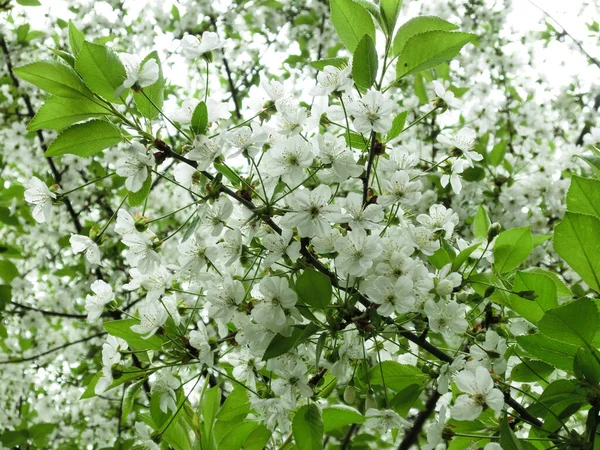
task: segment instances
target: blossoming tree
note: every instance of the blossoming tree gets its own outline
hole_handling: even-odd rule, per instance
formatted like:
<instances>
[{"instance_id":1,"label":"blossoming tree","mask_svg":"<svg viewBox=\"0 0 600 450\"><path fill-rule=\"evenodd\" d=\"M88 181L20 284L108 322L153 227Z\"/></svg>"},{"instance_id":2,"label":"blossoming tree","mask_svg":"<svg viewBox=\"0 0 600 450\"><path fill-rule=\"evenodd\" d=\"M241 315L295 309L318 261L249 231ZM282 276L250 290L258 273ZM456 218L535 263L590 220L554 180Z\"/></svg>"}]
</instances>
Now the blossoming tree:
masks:
<instances>
[{"instance_id":1,"label":"blossoming tree","mask_svg":"<svg viewBox=\"0 0 600 450\"><path fill-rule=\"evenodd\" d=\"M592 449L600 443L600 311L600 201L600 128L594 127L600 92L578 72L563 87L547 83L532 61L520 60L524 50L557 44L572 49L597 76L600 62L548 15L543 31L508 34L511 1L412 2L367 0L220 2L72 2L68 9L50 10L44 29L33 29L27 17L41 5L37 0L0 1L5 26L1 32L0 114L3 122L0 161L0 442L2 448L175 449L484 449L489 450ZM588 23L590 36L600 38L598 23Z\"/></svg>"}]
</instances>

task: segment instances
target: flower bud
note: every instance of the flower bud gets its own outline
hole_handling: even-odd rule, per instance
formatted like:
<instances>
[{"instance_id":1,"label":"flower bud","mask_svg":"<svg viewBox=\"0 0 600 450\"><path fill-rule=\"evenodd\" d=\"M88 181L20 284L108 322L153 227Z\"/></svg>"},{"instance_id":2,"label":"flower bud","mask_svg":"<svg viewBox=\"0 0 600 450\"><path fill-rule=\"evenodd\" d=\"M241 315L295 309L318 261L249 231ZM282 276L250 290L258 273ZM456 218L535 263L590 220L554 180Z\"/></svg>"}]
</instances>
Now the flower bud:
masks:
<instances>
[{"instance_id":1,"label":"flower bud","mask_svg":"<svg viewBox=\"0 0 600 450\"><path fill-rule=\"evenodd\" d=\"M488 242L490 242L499 234L501 229L501 225L497 222L496 222L492 224L488 230Z\"/></svg>"},{"instance_id":2,"label":"flower bud","mask_svg":"<svg viewBox=\"0 0 600 450\"><path fill-rule=\"evenodd\" d=\"M348 385L345 389L343 395L344 402L349 405L351 405L355 402L356 398L356 390L354 386Z\"/></svg>"},{"instance_id":3,"label":"flower bud","mask_svg":"<svg viewBox=\"0 0 600 450\"><path fill-rule=\"evenodd\" d=\"M377 409L378 407L377 401L372 393L372 392L368 394L366 399L365 402L365 410L372 409Z\"/></svg>"}]
</instances>

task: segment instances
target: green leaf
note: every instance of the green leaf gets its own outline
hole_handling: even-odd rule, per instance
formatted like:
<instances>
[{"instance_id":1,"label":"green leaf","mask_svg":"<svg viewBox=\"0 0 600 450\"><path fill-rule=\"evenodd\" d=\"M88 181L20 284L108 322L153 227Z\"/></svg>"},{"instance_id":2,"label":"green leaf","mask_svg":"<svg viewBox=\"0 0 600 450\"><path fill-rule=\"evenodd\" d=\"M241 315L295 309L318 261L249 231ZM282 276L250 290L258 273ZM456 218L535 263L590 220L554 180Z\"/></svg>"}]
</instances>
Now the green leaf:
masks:
<instances>
[{"instance_id":1,"label":"green leaf","mask_svg":"<svg viewBox=\"0 0 600 450\"><path fill-rule=\"evenodd\" d=\"M324 427L324 431L327 433L337 428L343 427L352 424L362 424L367 419L359 411L349 406L339 404L331 407L323 408L322 415Z\"/></svg>"},{"instance_id":2,"label":"green leaf","mask_svg":"<svg viewBox=\"0 0 600 450\"><path fill-rule=\"evenodd\" d=\"M102 323L104 328L110 335L123 339L128 343L132 350L160 350L162 347L162 341L158 336L154 335L147 339L143 339L140 335L131 330L131 326L137 325L141 322L137 319L133 318L134 319L128 319L116 320Z\"/></svg>"},{"instance_id":3,"label":"green leaf","mask_svg":"<svg viewBox=\"0 0 600 450\"><path fill-rule=\"evenodd\" d=\"M425 85L424 77L419 73L416 73L414 79L414 90L415 94L419 100L420 104L428 104L429 100L428 94Z\"/></svg>"},{"instance_id":4,"label":"green leaf","mask_svg":"<svg viewBox=\"0 0 600 450\"><path fill-rule=\"evenodd\" d=\"M383 385L385 380L386 388L391 389L397 392L413 384L421 385L425 382L426 378L419 368L411 365L400 364L394 361L384 361L372 368L369 375L371 384L379 385Z\"/></svg>"},{"instance_id":5,"label":"green leaf","mask_svg":"<svg viewBox=\"0 0 600 450\"><path fill-rule=\"evenodd\" d=\"M314 403L300 407L296 412L292 424L292 432L296 445L299 450L323 450L323 441L324 427L319 408Z\"/></svg>"},{"instance_id":6,"label":"green leaf","mask_svg":"<svg viewBox=\"0 0 600 450\"><path fill-rule=\"evenodd\" d=\"M201 411L202 413L203 425L205 433L209 434L211 431L220 405L221 391L221 387L217 385L205 391L202 400Z\"/></svg>"},{"instance_id":7,"label":"green leaf","mask_svg":"<svg viewBox=\"0 0 600 450\"><path fill-rule=\"evenodd\" d=\"M485 208L479 204L477 212L474 219L473 226L473 233L475 237L482 240L487 241L488 237L488 231L491 225L491 221Z\"/></svg>"},{"instance_id":8,"label":"green leaf","mask_svg":"<svg viewBox=\"0 0 600 450\"><path fill-rule=\"evenodd\" d=\"M397 65L396 75L398 79L402 78L410 74L416 73L426 69L434 67L443 62L453 59L460 51L463 46L474 40L475 35L469 33L440 31L428 31L411 37L406 44L398 60Z\"/></svg>"},{"instance_id":9,"label":"green leaf","mask_svg":"<svg viewBox=\"0 0 600 450\"><path fill-rule=\"evenodd\" d=\"M517 336L517 342L527 353L533 357L541 360L552 365L557 368L572 373L573 367L573 360L577 350L576 346L561 342L541 334Z\"/></svg>"},{"instance_id":10,"label":"green leaf","mask_svg":"<svg viewBox=\"0 0 600 450\"><path fill-rule=\"evenodd\" d=\"M574 372L578 379L586 381L595 386L600 385L600 353L594 348L591 349L580 347L577 352L574 361Z\"/></svg>"},{"instance_id":11,"label":"green leaf","mask_svg":"<svg viewBox=\"0 0 600 450\"><path fill-rule=\"evenodd\" d=\"M543 361L540 361L523 358L522 363L515 365L511 372L510 378L514 381L519 382L538 382L543 378L547 378L554 370L553 366Z\"/></svg>"},{"instance_id":12,"label":"green leaf","mask_svg":"<svg viewBox=\"0 0 600 450\"><path fill-rule=\"evenodd\" d=\"M400 54L406 45L410 38L416 35L430 31L434 31L438 30L443 31L450 31L458 29L458 26L448 22L438 17L432 16L420 16L409 20L400 27L395 35L391 51L391 55L394 56Z\"/></svg>"},{"instance_id":13,"label":"green leaf","mask_svg":"<svg viewBox=\"0 0 600 450\"><path fill-rule=\"evenodd\" d=\"M95 119L84 123L74 125L64 130L48 147L45 156L50 157L71 154L82 157L87 157L119 143L122 139L121 131L114 125L107 121Z\"/></svg>"},{"instance_id":14,"label":"green leaf","mask_svg":"<svg viewBox=\"0 0 600 450\"><path fill-rule=\"evenodd\" d=\"M49 93L57 96L71 98L80 98L85 97L92 99L93 95L73 68L56 60L45 60L35 62L22 66L14 68L12 71L24 80L29 82Z\"/></svg>"},{"instance_id":15,"label":"green leaf","mask_svg":"<svg viewBox=\"0 0 600 450\"><path fill-rule=\"evenodd\" d=\"M593 156L575 155L577 156L581 159L583 160L591 166L596 174L600 174L600 156Z\"/></svg>"},{"instance_id":16,"label":"green leaf","mask_svg":"<svg viewBox=\"0 0 600 450\"><path fill-rule=\"evenodd\" d=\"M403 0L380 0L380 14L383 22L385 26L385 30L387 35L391 35L395 28L398 16L402 6Z\"/></svg>"},{"instance_id":17,"label":"green leaf","mask_svg":"<svg viewBox=\"0 0 600 450\"><path fill-rule=\"evenodd\" d=\"M318 328L314 323L310 323L307 325L294 327L291 336L286 337L280 334L276 335L269 344L263 356L263 360L267 360L284 354L296 347L303 342L304 342L318 330Z\"/></svg>"},{"instance_id":18,"label":"green leaf","mask_svg":"<svg viewBox=\"0 0 600 450\"><path fill-rule=\"evenodd\" d=\"M246 421L232 427L230 431L226 434L218 444L218 450L239 450L247 448L244 444L253 431L260 425L256 422Z\"/></svg>"},{"instance_id":19,"label":"green leaf","mask_svg":"<svg viewBox=\"0 0 600 450\"><path fill-rule=\"evenodd\" d=\"M314 269L308 267L296 281L296 291L300 299L307 304L316 308L324 309L331 303L332 295L332 286L330 278Z\"/></svg>"},{"instance_id":20,"label":"green leaf","mask_svg":"<svg viewBox=\"0 0 600 450\"><path fill-rule=\"evenodd\" d=\"M555 227L553 245L555 250L581 277L591 288L598 292L600 292L600 251L600 219L589 215L567 212L563 220Z\"/></svg>"},{"instance_id":21,"label":"green leaf","mask_svg":"<svg viewBox=\"0 0 600 450\"><path fill-rule=\"evenodd\" d=\"M388 142L394 139L401 133L404 128L407 116L407 111L403 111L396 116L393 121L391 130L387 133L386 137L386 141Z\"/></svg>"},{"instance_id":22,"label":"green leaf","mask_svg":"<svg viewBox=\"0 0 600 450\"><path fill-rule=\"evenodd\" d=\"M416 407L425 384L412 384L402 389L393 397L389 403L389 406L395 410L401 417L405 417L409 412L410 409Z\"/></svg>"},{"instance_id":23,"label":"green leaf","mask_svg":"<svg viewBox=\"0 0 600 450\"><path fill-rule=\"evenodd\" d=\"M508 141L501 141L495 145L490 153L489 152L488 158L489 162L494 166L500 165L504 159L504 158L508 144Z\"/></svg>"},{"instance_id":24,"label":"green leaf","mask_svg":"<svg viewBox=\"0 0 600 450\"><path fill-rule=\"evenodd\" d=\"M110 111L93 101L83 98L76 99L54 96L49 97L28 125L26 130L33 131L43 129L61 130L75 123L91 118L100 117L113 114Z\"/></svg>"},{"instance_id":25,"label":"green leaf","mask_svg":"<svg viewBox=\"0 0 600 450\"><path fill-rule=\"evenodd\" d=\"M76 27L73 22L69 19L68 28L68 34L71 51L73 55L77 56L83 46L85 39L84 34L78 29Z\"/></svg>"},{"instance_id":26,"label":"green leaf","mask_svg":"<svg viewBox=\"0 0 600 450\"><path fill-rule=\"evenodd\" d=\"M352 74L353 79L357 87L363 90L367 90L375 83L378 69L378 60L377 53L373 39L367 33L360 41L353 55Z\"/></svg>"},{"instance_id":27,"label":"green leaf","mask_svg":"<svg viewBox=\"0 0 600 450\"><path fill-rule=\"evenodd\" d=\"M5 283L10 284L14 278L19 277L19 272L15 264L10 261L6 260L0 260L0 276L4 281Z\"/></svg>"},{"instance_id":28,"label":"green leaf","mask_svg":"<svg viewBox=\"0 0 600 450\"><path fill-rule=\"evenodd\" d=\"M151 119L157 118L163 107L164 101L164 94L165 82L162 69L162 66L157 52L153 51L143 59L141 65L145 64L148 60L153 59L156 61L159 69L159 75L157 81L151 85L143 88L143 92L134 92L134 100L136 105L139 110L146 118Z\"/></svg>"},{"instance_id":29,"label":"green leaf","mask_svg":"<svg viewBox=\"0 0 600 450\"><path fill-rule=\"evenodd\" d=\"M504 416L501 424L500 431L500 438L499 442L503 450L526 450L524 446L522 446L520 441L510 427L506 416Z\"/></svg>"},{"instance_id":30,"label":"green leaf","mask_svg":"<svg viewBox=\"0 0 600 450\"><path fill-rule=\"evenodd\" d=\"M255 430L250 433L246 440L244 444L244 450L262 450L264 449L272 434L270 430L265 427L264 425L260 424Z\"/></svg>"},{"instance_id":31,"label":"green leaf","mask_svg":"<svg viewBox=\"0 0 600 450\"><path fill-rule=\"evenodd\" d=\"M41 6L41 4L39 0L16 0L18 4L22 5L23 6Z\"/></svg>"},{"instance_id":32,"label":"green leaf","mask_svg":"<svg viewBox=\"0 0 600 450\"><path fill-rule=\"evenodd\" d=\"M518 313L524 318L533 323L537 322L544 316L545 312L558 306L556 285L552 279L543 274L527 272L518 272L515 278L513 289L514 292L529 291L534 291L538 296L533 300L527 300L515 294L510 295L511 308Z\"/></svg>"},{"instance_id":33,"label":"green leaf","mask_svg":"<svg viewBox=\"0 0 600 450\"><path fill-rule=\"evenodd\" d=\"M476 243L459 252L459 253L456 257L452 263L452 272L456 272L471 255L472 253L480 247L481 243Z\"/></svg>"},{"instance_id":34,"label":"green leaf","mask_svg":"<svg viewBox=\"0 0 600 450\"><path fill-rule=\"evenodd\" d=\"M533 267L535 268L528 268L525 272L535 273L544 275L552 279L555 284L557 288L557 294L558 298L572 297L573 295L569 288L565 284L559 277L556 273L546 270L539 268Z\"/></svg>"},{"instance_id":35,"label":"green leaf","mask_svg":"<svg viewBox=\"0 0 600 450\"><path fill-rule=\"evenodd\" d=\"M561 305L560 307L549 310L539 322L538 325L540 332L553 339L570 344L580 346L590 346L597 332L599 323L598 313L598 309L595 303L589 298L584 298Z\"/></svg>"},{"instance_id":36,"label":"green leaf","mask_svg":"<svg viewBox=\"0 0 600 450\"><path fill-rule=\"evenodd\" d=\"M56 429L57 425L56 423L36 423L29 428L29 433L35 444L37 447L42 448L47 447L49 440L49 435Z\"/></svg>"},{"instance_id":37,"label":"green leaf","mask_svg":"<svg viewBox=\"0 0 600 450\"><path fill-rule=\"evenodd\" d=\"M571 212L587 214L600 218L600 196L597 194L600 193L600 179L584 178L574 175L571 178L571 183L567 195L567 210Z\"/></svg>"},{"instance_id":38,"label":"green leaf","mask_svg":"<svg viewBox=\"0 0 600 450\"><path fill-rule=\"evenodd\" d=\"M229 421L240 417L244 418L250 411L250 403L245 389L240 387L233 390L228 396L217 415L218 420Z\"/></svg>"},{"instance_id":39,"label":"green leaf","mask_svg":"<svg viewBox=\"0 0 600 450\"><path fill-rule=\"evenodd\" d=\"M208 114L207 107L204 101L201 101L196 107L194 111L192 116L191 123L192 131L197 135L204 134L207 128L208 122Z\"/></svg>"},{"instance_id":40,"label":"green leaf","mask_svg":"<svg viewBox=\"0 0 600 450\"><path fill-rule=\"evenodd\" d=\"M123 398L121 412L121 419L124 423L131 411L132 411L136 397L145 380L142 380L137 382L130 385L125 391Z\"/></svg>"},{"instance_id":41,"label":"green leaf","mask_svg":"<svg viewBox=\"0 0 600 450\"><path fill-rule=\"evenodd\" d=\"M91 90L106 100L115 103L123 103L115 94L117 90L123 83L127 76L125 68L117 55L108 47L88 42L84 42L79 53L76 58L75 67L77 71Z\"/></svg>"},{"instance_id":42,"label":"green leaf","mask_svg":"<svg viewBox=\"0 0 600 450\"><path fill-rule=\"evenodd\" d=\"M529 255L533 249L533 244L530 226L527 227L513 228L500 233L495 242L494 247L494 265L498 272L505 273L519 266Z\"/></svg>"},{"instance_id":43,"label":"green leaf","mask_svg":"<svg viewBox=\"0 0 600 450\"><path fill-rule=\"evenodd\" d=\"M351 53L354 53L363 36L368 34L375 40L376 36L374 23L370 15L364 7L352 0L330 0L331 16L331 20L339 37L342 42Z\"/></svg>"},{"instance_id":44,"label":"green leaf","mask_svg":"<svg viewBox=\"0 0 600 450\"><path fill-rule=\"evenodd\" d=\"M0 284L0 312L4 310L7 304L8 305L12 299L12 288L10 285L6 284Z\"/></svg>"},{"instance_id":45,"label":"green leaf","mask_svg":"<svg viewBox=\"0 0 600 450\"><path fill-rule=\"evenodd\" d=\"M129 192L128 197L128 204L131 206L138 206L144 203L149 194L151 190L152 184L152 176L150 172L149 172L147 177L142 186L137 192Z\"/></svg>"},{"instance_id":46,"label":"green leaf","mask_svg":"<svg viewBox=\"0 0 600 450\"><path fill-rule=\"evenodd\" d=\"M337 68L342 68L348 65L348 58L344 57L335 57L333 58L328 58L310 62L310 66L320 71L324 70L325 66L333 66Z\"/></svg>"}]
</instances>

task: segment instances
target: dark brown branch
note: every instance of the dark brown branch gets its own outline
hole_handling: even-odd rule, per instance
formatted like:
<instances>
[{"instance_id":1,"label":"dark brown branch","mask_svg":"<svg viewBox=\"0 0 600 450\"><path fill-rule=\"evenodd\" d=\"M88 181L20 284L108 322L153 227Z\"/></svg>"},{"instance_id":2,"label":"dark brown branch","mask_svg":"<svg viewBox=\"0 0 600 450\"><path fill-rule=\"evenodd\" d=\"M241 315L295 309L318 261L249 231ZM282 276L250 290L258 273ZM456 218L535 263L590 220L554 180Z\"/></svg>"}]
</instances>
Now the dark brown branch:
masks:
<instances>
[{"instance_id":1,"label":"dark brown branch","mask_svg":"<svg viewBox=\"0 0 600 450\"><path fill-rule=\"evenodd\" d=\"M9 303L21 309L38 312L46 316L53 316L66 318L79 319L86 319L87 315L58 312L40 309L26 305L16 302L12 301Z\"/></svg>"},{"instance_id":2,"label":"dark brown branch","mask_svg":"<svg viewBox=\"0 0 600 450\"><path fill-rule=\"evenodd\" d=\"M412 427L408 430L407 430L403 439L398 446L398 450L408 450L412 445L417 444L419 436L426 421L434 411L437 403L441 396L436 389L431 393L426 402L423 410L418 413Z\"/></svg>"}]
</instances>

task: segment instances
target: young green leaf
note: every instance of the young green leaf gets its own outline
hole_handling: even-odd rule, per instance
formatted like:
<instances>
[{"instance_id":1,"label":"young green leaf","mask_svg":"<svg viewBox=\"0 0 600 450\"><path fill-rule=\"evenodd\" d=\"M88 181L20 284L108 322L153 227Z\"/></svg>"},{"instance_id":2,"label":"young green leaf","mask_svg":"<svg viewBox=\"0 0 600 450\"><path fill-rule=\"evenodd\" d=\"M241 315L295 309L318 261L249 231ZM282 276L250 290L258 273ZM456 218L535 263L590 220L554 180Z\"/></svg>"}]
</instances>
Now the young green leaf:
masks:
<instances>
[{"instance_id":1,"label":"young green leaf","mask_svg":"<svg viewBox=\"0 0 600 450\"><path fill-rule=\"evenodd\" d=\"M405 45L397 63L396 77L399 79L411 74L419 72L426 69L434 67L443 62L453 59L460 51L464 45L474 40L475 35L469 33L440 31L430 31L412 36Z\"/></svg>"},{"instance_id":2,"label":"young green leaf","mask_svg":"<svg viewBox=\"0 0 600 450\"><path fill-rule=\"evenodd\" d=\"M75 67L77 71L91 90L109 102L120 103L124 103L115 95L118 88L122 85L126 78L126 73L125 68L117 55L108 47L88 42L84 42L76 58Z\"/></svg>"},{"instance_id":3,"label":"young green leaf","mask_svg":"<svg viewBox=\"0 0 600 450\"><path fill-rule=\"evenodd\" d=\"M192 117L191 123L192 131L197 135L204 134L207 128L208 122L208 113L206 103L203 101L201 101L194 110Z\"/></svg>"},{"instance_id":4,"label":"young green leaf","mask_svg":"<svg viewBox=\"0 0 600 450\"><path fill-rule=\"evenodd\" d=\"M58 156L66 154L72 154L77 156L86 157L90 156L112 146L120 142L122 138L119 128L107 121L95 119L84 123L73 125L62 132L49 146L45 154L48 157Z\"/></svg>"},{"instance_id":5,"label":"young green leaf","mask_svg":"<svg viewBox=\"0 0 600 450\"><path fill-rule=\"evenodd\" d=\"M131 206L138 206L144 203L150 192L152 184L152 176L149 172L147 177L141 188L136 192L130 192L128 195L128 204Z\"/></svg>"},{"instance_id":6,"label":"young green leaf","mask_svg":"<svg viewBox=\"0 0 600 450\"><path fill-rule=\"evenodd\" d=\"M521 382L536 382L548 377L554 370L553 366L543 361L531 360L527 358L522 358L522 363L515 365L511 372L510 378L514 381Z\"/></svg>"},{"instance_id":7,"label":"young green leaf","mask_svg":"<svg viewBox=\"0 0 600 450\"><path fill-rule=\"evenodd\" d=\"M386 138L386 143L394 139L401 133L404 128L407 116L407 111L403 111L396 116L393 121L391 130L387 133Z\"/></svg>"},{"instance_id":8,"label":"young green leaf","mask_svg":"<svg viewBox=\"0 0 600 450\"><path fill-rule=\"evenodd\" d=\"M85 41L84 34L78 29L76 27L73 22L69 19L68 28L68 32L69 42L72 54L76 57L79 53Z\"/></svg>"},{"instance_id":9,"label":"young green leaf","mask_svg":"<svg viewBox=\"0 0 600 450\"><path fill-rule=\"evenodd\" d=\"M398 16L402 6L403 0L380 0L380 13L385 29L386 33L388 36L392 34L395 28Z\"/></svg>"},{"instance_id":10,"label":"young green leaf","mask_svg":"<svg viewBox=\"0 0 600 450\"><path fill-rule=\"evenodd\" d=\"M29 82L49 93L57 96L78 99L85 97L92 99L93 95L73 68L56 60L45 60L35 62L22 66L13 68L13 72L24 80Z\"/></svg>"},{"instance_id":11,"label":"young green leaf","mask_svg":"<svg viewBox=\"0 0 600 450\"><path fill-rule=\"evenodd\" d=\"M330 58L309 62L310 66L320 71L321 71L327 66L333 66L337 68L341 68L348 65L348 58L344 57L333 57L335 58Z\"/></svg>"},{"instance_id":12,"label":"young green leaf","mask_svg":"<svg viewBox=\"0 0 600 450\"><path fill-rule=\"evenodd\" d=\"M101 117L112 114L109 110L97 103L86 98L75 99L55 96L51 96L41 107L26 128L31 131L46 129L61 130L73 124L90 118Z\"/></svg>"},{"instance_id":13,"label":"young green leaf","mask_svg":"<svg viewBox=\"0 0 600 450\"><path fill-rule=\"evenodd\" d=\"M482 239L487 241L488 235L488 231L491 225L491 221L485 208L479 204L477 212L474 219L473 226L473 233L475 238Z\"/></svg>"},{"instance_id":14,"label":"young green leaf","mask_svg":"<svg viewBox=\"0 0 600 450\"><path fill-rule=\"evenodd\" d=\"M555 228L553 244L555 250L579 275L591 288L600 293L600 252L600 219L586 214L574 213L567 211L564 218Z\"/></svg>"},{"instance_id":15,"label":"young green leaf","mask_svg":"<svg viewBox=\"0 0 600 450\"><path fill-rule=\"evenodd\" d=\"M452 31L458 29L458 26L448 22L436 16L420 16L409 20L400 27L395 35L391 51L391 56L395 56L401 53L410 38L418 34L430 31Z\"/></svg>"},{"instance_id":16,"label":"young green leaf","mask_svg":"<svg viewBox=\"0 0 600 450\"><path fill-rule=\"evenodd\" d=\"M304 342L318 330L318 327L312 323L307 324L309 325L298 326L294 327L291 336L285 336L278 334L272 339L263 356L263 360L267 360L284 354L291 350L303 342Z\"/></svg>"},{"instance_id":17,"label":"young green leaf","mask_svg":"<svg viewBox=\"0 0 600 450\"><path fill-rule=\"evenodd\" d=\"M375 83L378 69L378 57L373 39L367 34L360 41L353 55L352 74L353 79L357 87L363 90L367 90Z\"/></svg>"},{"instance_id":18,"label":"young green leaf","mask_svg":"<svg viewBox=\"0 0 600 450\"><path fill-rule=\"evenodd\" d=\"M151 119L157 118L162 110L164 102L164 94L165 82L163 74L161 62L156 51L153 51L142 60L142 65L151 59L155 60L159 69L159 75L157 81L151 85L143 88L143 92L134 92L134 101L137 107L144 117Z\"/></svg>"},{"instance_id":19,"label":"young green leaf","mask_svg":"<svg viewBox=\"0 0 600 450\"><path fill-rule=\"evenodd\" d=\"M323 441L324 427L323 422L319 408L314 404L309 404L299 408L295 414L292 424L292 431L295 443L298 450L323 450Z\"/></svg>"},{"instance_id":20,"label":"young green leaf","mask_svg":"<svg viewBox=\"0 0 600 450\"><path fill-rule=\"evenodd\" d=\"M371 16L364 7L352 0L330 0L331 16L331 20L339 37L342 42L351 53L354 53L361 39L367 34L375 40L375 27Z\"/></svg>"},{"instance_id":21,"label":"young green leaf","mask_svg":"<svg viewBox=\"0 0 600 450\"><path fill-rule=\"evenodd\" d=\"M516 436L510 427L506 416L504 416L501 424L500 431L500 444L503 450L526 450L526 448L522 445L520 440Z\"/></svg>"}]
</instances>

